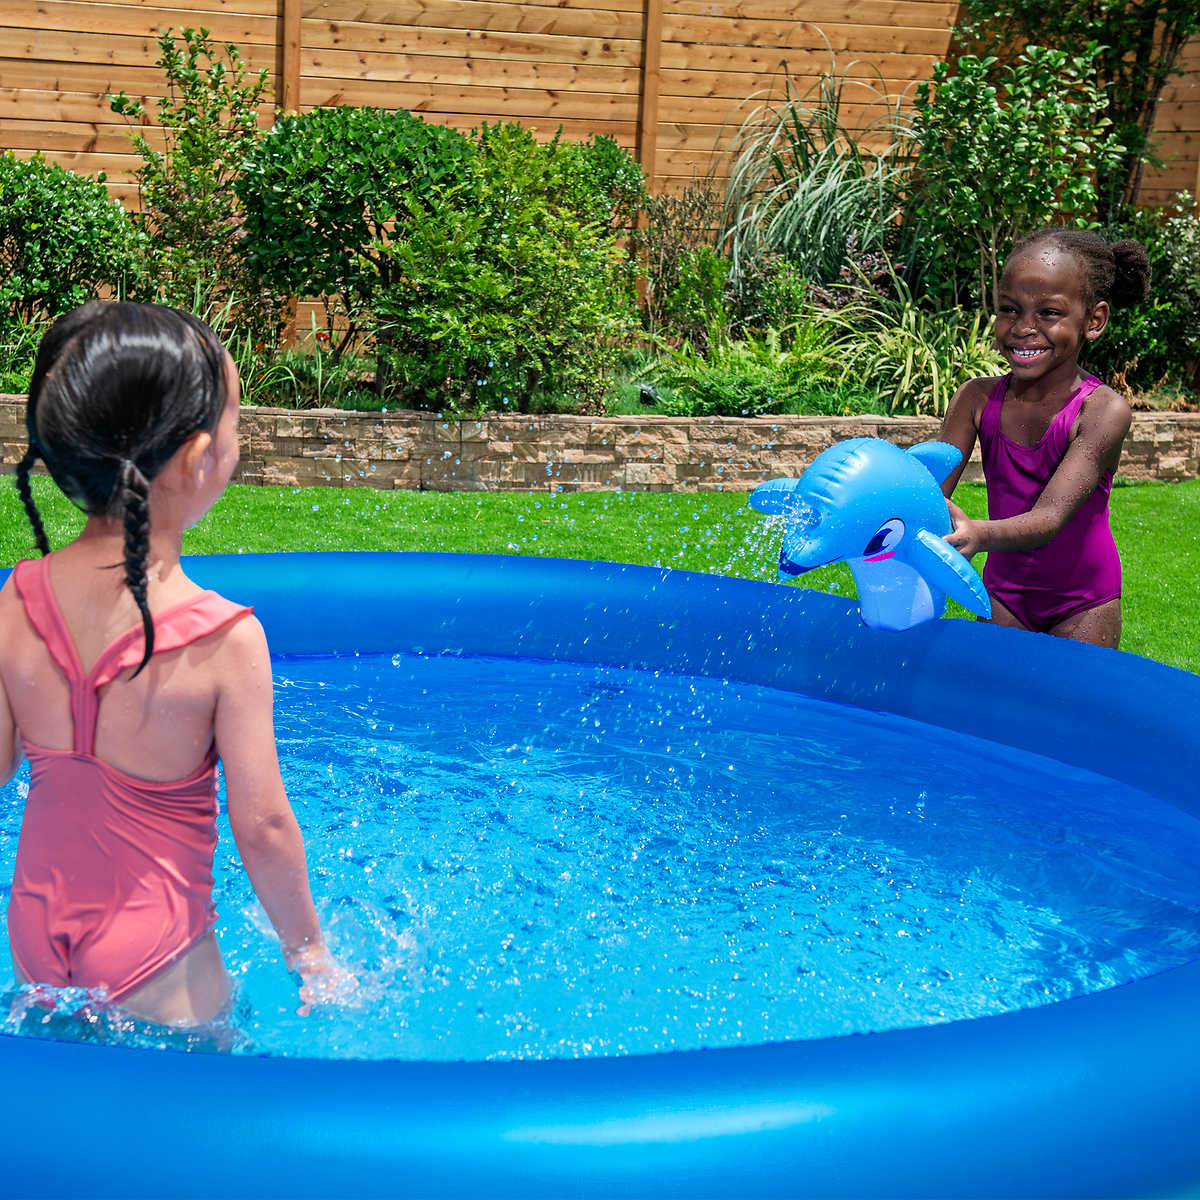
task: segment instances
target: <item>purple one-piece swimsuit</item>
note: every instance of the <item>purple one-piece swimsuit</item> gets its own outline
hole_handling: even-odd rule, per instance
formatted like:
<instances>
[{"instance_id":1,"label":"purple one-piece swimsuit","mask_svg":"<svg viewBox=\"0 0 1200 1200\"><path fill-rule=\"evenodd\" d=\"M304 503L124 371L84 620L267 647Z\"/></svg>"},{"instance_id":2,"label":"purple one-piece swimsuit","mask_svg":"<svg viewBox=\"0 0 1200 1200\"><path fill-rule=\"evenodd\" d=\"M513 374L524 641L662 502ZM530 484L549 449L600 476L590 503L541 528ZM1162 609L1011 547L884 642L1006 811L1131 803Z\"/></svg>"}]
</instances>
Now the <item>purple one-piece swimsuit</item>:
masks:
<instances>
[{"instance_id":1,"label":"purple one-piece swimsuit","mask_svg":"<svg viewBox=\"0 0 1200 1200\"><path fill-rule=\"evenodd\" d=\"M1110 470L1058 534L1047 545L1031 550L989 551L983 577L988 592L1032 631L1046 632L1072 616L1121 596L1121 566L1107 516L1113 474ZM998 378L984 409L980 425L980 447L987 487L989 518L998 521L1030 511L1068 451L1070 430L1086 397L1102 382L1093 376L1086 376L1036 445L1026 446L1012 441L1001 432L1001 412L1010 376Z\"/></svg>"}]
</instances>

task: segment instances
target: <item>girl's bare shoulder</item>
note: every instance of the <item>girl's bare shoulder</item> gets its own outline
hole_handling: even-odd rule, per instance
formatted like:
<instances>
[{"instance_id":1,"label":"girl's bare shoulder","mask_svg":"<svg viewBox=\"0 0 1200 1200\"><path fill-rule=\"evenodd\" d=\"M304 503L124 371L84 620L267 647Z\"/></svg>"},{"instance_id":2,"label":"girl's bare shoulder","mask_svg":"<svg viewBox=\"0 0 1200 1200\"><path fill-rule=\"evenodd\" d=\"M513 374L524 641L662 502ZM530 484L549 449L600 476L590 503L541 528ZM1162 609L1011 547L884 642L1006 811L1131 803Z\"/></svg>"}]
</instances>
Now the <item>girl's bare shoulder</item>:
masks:
<instances>
[{"instance_id":1,"label":"girl's bare shoulder","mask_svg":"<svg viewBox=\"0 0 1200 1200\"><path fill-rule=\"evenodd\" d=\"M998 380L996 378L979 377L968 380L961 385L950 402L950 410L959 414L971 413L975 423L978 427L978 419Z\"/></svg>"},{"instance_id":2,"label":"girl's bare shoulder","mask_svg":"<svg viewBox=\"0 0 1200 1200\"><path fill-rule=\"evenodd\" d=\"M252 612L242 611L210 634L214 655L223 668L235 675L242 675L265 664L269 665L269 651L265 631L260 621Z\"/></svg>"},{"instance_id":3,"label":"girl's bare shoulder","mask_svg":"<svg viewBox=\"0 0 1200 1200\"><path fill-rule=\"evenodd\" d=\"M1124 396L1106 384L1101 383L1085 398L1080 411L1080 421L1089 425L1097 425L1101 427L1119 427L1122 433L1129 429L1132 419L1132 407Z\"/></svg>"}]
</instances>

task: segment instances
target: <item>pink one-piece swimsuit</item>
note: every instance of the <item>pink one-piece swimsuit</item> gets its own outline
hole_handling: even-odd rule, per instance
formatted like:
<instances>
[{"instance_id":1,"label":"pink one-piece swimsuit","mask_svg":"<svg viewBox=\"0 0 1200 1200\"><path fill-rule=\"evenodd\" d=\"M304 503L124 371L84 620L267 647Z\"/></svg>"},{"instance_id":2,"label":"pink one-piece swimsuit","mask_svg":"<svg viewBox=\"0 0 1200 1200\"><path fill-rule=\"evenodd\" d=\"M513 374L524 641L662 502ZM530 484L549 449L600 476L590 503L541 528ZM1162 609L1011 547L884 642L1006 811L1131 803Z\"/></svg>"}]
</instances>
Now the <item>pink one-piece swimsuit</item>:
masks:
<instances>
[{"instance_id":1,"label":"pink one-piece swimsuit","mask_svg":"<svg viewBox=\"0 0 1200 1200\"><path fill-rule=\"evenodd\" d=\"M1107 515L1113 474L1107 471L1095 489L1053 539L1041 548L1013 551L989 551L983 577L988 592L1029 629L1045 633L1072 616L1117 598L1121 595L1121 565ZM998 378L983 411L980 424L980 447L987 489L989 518L999 521L1031 510L1068 450L1070 431L1086 398L1102 382L1089 374L1054 418L1038 443L1027 447L1006 437L1001 430L1002 407L1011 375Z\"/></svg>"},{"instance_id":2,"label":"pink one-piece swimsuit","mask_svg":"<svg viewBox=\"0 0 1200 1200\"><path fill-rule=\"evenodd\" d=\"M142 659L143 637L140 625L120 635L85 673L50 585L47 558L17 563L13 579L30 623L69 682L74 749L47 749L22 739L31 767L31 782L21 827L7 922L14 963L28 981L59 987L101 988L115 1001L137 990L209 932L214 924L212 861L217 838L216 753L212 748L201 766L187 778L171 782L148 781L128 774L94 756L100 690ZM155 617L155 655L179 649L251 611L208 591Z\"/></svg>"}]
</instances>

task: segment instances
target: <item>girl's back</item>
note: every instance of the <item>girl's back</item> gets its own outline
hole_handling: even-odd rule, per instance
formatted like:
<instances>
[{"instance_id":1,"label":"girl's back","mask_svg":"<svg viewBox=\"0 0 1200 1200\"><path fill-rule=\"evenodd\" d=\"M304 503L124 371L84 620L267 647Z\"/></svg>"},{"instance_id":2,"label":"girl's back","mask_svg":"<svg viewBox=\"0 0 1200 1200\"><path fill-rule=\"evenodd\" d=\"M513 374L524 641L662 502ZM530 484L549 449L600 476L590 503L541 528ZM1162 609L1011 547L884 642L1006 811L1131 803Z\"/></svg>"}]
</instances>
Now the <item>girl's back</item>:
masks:
<instances>
[{"instance_id":1,"label":"girl's back","mask_svg":"<svg viewBox=\"0 0 1200 1200\"><path fill-rule=\"evenodd\" d=\"M178 649L159 649L135 677L136 661L99 689L93 752L97 758L131 776L154 781L179 780L195 772L209 755L213 742L213 721L219 681L236 673L245 639L234 620ZM0 593L0 676L23 739L45 749L70 751L76 743L69 680L34 627L12 577ZM107 569L102 548L76 542L45 560L51 601L61 614L65 630L85 675L122 634L135 629L140 652L141 617L119 573ZM166 613L205 594L177 571L175 579L149 582L148 599L158 629Z\"/></svg>"}]
</instances>

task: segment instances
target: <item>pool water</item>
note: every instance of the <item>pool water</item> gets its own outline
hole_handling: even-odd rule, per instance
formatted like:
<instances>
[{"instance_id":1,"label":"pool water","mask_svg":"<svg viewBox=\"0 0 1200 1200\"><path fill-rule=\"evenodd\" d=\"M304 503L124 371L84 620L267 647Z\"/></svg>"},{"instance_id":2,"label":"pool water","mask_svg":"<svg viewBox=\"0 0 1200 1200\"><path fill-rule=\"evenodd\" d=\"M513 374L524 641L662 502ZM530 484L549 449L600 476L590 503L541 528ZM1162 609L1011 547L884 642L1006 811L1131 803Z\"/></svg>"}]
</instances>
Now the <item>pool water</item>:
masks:
<instances>
[{"instance_id":1,"label":"pool water","mask_svg":"<svg viewBox=\"0 0 1200 1200\"><path fill-rule=\"evenodd\" d=\"M1142 977L1200 956L1200 822L1141 791L1044 758L893 717L734 682L535 661L408 655L286 658L277 661L277 731L286 784L305 834L314 892L331 945L362 981L358 1007L301 1015L268 924L245 879L225 821L215 863L220 944L239 985L240 1051L280 1055L455 1060L620 1055L834 1036L975 1017L1059 1000ZM0 901L7 897L26 775L0 793ZM144 1042L144 1031L110 1025L106 1036ZM8 959L0 953L0 989L13 987Z\"/></svg>"}]
</instances>

